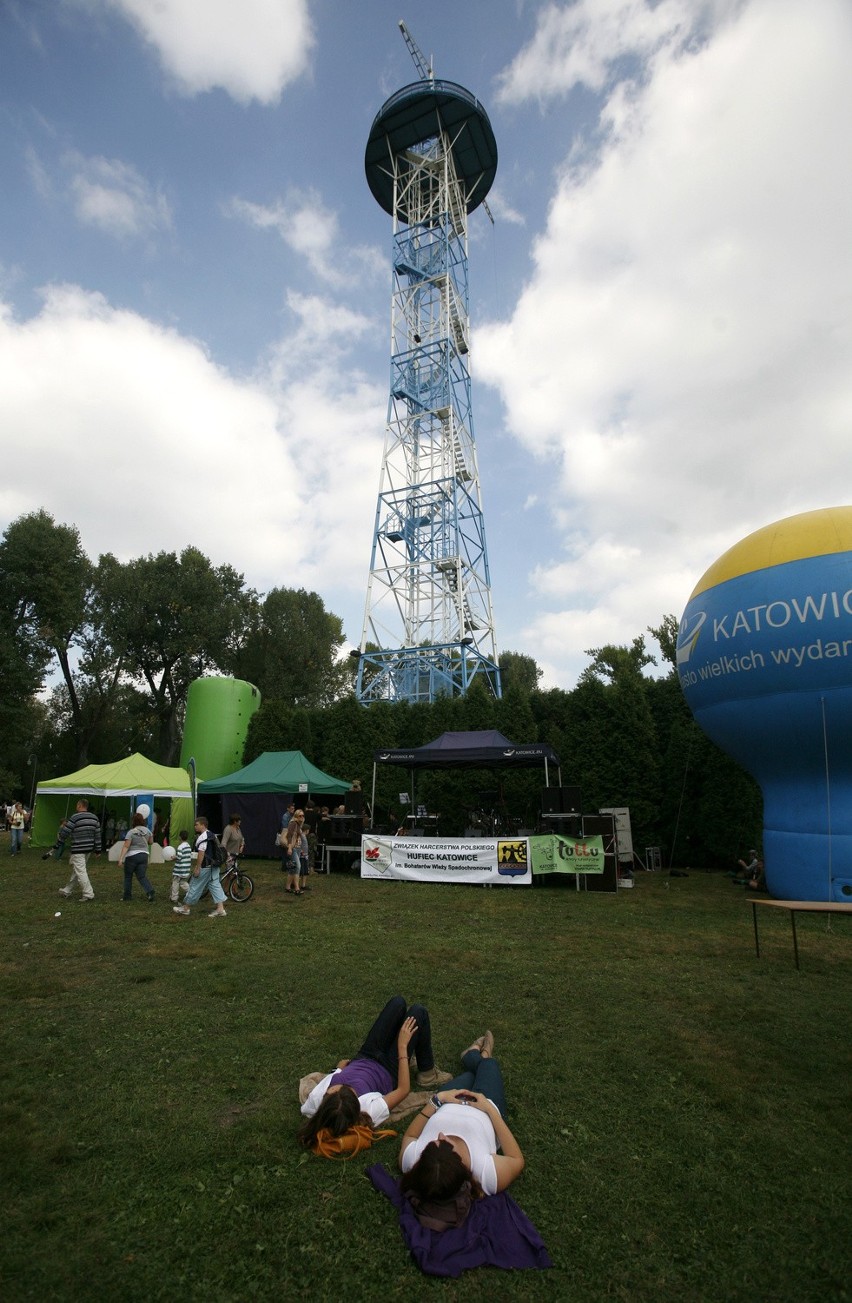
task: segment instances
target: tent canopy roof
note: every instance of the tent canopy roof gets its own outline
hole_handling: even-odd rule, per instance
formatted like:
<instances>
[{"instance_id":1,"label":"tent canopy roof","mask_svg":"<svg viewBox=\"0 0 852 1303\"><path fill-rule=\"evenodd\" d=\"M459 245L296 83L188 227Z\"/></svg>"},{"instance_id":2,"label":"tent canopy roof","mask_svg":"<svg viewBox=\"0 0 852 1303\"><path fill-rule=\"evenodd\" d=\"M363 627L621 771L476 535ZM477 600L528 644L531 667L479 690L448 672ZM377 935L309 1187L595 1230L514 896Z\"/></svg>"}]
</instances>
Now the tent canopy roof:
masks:
<instances>
[{"instance_id":1,"label":"tent canopy roof","mask_svg":"<svg viewBox=\"0 0 852 1303\"><path fill-rule=\"evenodd\" d=\"M396 749L385 749L374 752L374 761L379 764L392 764L408 768L475 767L528 767L552 763L559 766L559 759L552 747L542 744L529 744L515 745L496 730L481 730L468 732L446 732L426 745L408 750Z\"/></svg>"},{"instance_id":2,"label":"tent canopy roof","mask_svg":"<svg viewBox=\"0 0 852 1303\"><path fill-rule=\"evenodd\" d=\"M38 783L37 794L67 794L113 796L129 796L148 794L174 798L186 797L191 794L189 774L183 769L158 765L138 752L109 764L89 765L76 772Z\"/></svg>"},{"instance_id":3,"label":"tent canopy roof","mask_svg":"<svg viewBox=\"0 0 852 1303\"><path fill-rule=\"evenodd\" d=\"M330 776L315 766L299 751L264 752L246 767L229 775L198 784L199 795L275 792L296 793L305 785L310 794L340 794L350 789L350 783Z\"/></svg>"}]
</instances>

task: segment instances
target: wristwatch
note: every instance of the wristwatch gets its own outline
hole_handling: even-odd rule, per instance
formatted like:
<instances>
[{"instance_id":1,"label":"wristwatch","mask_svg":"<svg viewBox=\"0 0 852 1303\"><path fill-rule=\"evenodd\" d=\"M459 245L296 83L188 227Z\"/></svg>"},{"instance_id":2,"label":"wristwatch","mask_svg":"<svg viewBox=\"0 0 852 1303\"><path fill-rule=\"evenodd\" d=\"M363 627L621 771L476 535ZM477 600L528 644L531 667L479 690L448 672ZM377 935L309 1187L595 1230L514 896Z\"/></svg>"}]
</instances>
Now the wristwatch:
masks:
<instances>
[{"instance_id":1,"label":"wristwatch","mask_svg":"<svg viewBox=\"0 0 852 1303\"><path fill-rule=\"evenodd\" d=\"M442 1105L443 1101L441 1101L436 1093L431 1096L430 1103L434 1106L437 1111Z\"/></svg>"}]
</instances>

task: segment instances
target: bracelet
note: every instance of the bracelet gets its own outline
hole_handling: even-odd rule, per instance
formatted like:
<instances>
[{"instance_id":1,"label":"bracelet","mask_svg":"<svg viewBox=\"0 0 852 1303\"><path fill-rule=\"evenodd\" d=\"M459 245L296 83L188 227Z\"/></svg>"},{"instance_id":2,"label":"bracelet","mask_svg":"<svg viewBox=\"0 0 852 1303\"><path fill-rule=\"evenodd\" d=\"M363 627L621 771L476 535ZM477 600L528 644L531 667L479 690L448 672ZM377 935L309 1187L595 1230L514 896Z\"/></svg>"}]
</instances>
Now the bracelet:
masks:
<instances>
[{"instance_id":1,"label":"bracelet","mask_svg":"<svg viewBox=\"0 0 852 1303\"><path fill-rule=\"evenodd\" d=\"M433 1105L436 1110L442 1106L443 1101L441 1101L436 1093L432 1095L429 1102Z\"/></svg>"}]
</instances>

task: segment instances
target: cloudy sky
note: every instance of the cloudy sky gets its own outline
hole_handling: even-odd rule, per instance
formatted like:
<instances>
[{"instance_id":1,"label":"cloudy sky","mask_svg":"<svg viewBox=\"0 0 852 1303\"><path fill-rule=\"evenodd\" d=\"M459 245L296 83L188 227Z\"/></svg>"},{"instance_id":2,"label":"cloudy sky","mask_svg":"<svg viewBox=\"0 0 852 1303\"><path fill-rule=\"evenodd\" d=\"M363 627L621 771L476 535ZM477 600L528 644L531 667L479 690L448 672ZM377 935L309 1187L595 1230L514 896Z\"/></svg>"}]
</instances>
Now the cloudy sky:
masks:
<instances>
[{"instance_id":1,"label":"cloudy sky","mask_svg":"<svg viewBox=\"0 0 852 1303\"><path fill-rule=\"evenodd\" d=\"M124 558L193 543L263 592L276 585L314 587L359 642L387 405L391 227L364 182L363 157L371 122L387 95L418 77L396 25L402 16L441 76L472 89L489 111L501 158L490 200L495 226L478 210L471 223L474 410L499 648L535 655L549 685L572 686L591 646L627 641L683 606L706 566L747 532L793 512L852 501L852 134L852 7L847 0L434 0L428 7L373 0L3 0L0 9L0 415L6 471L0 482L0 526L39 506L77 525L90 556L109 550Z\"/></svg>"}]
</instances>

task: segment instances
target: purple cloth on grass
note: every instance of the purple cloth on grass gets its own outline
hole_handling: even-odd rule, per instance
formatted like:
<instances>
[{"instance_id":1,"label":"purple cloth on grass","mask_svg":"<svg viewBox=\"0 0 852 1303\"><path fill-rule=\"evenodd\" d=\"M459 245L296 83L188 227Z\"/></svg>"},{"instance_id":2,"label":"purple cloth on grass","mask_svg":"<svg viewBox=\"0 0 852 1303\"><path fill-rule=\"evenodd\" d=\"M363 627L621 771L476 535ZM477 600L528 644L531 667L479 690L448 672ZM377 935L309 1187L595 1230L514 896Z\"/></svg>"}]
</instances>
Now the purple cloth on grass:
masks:
<instances>
[{"instance_id":1,"label":"purple cloth on grass","mask_svg":"<svg viewBox=\"0 0 852 1303\"><path fill-rule=\"evenodd\" d=\"M407 1199L401 1194L397 1183L382 1164L376 1164L366 1169L366 1174L376 1189L392 1202L398 1211L400 1228L414 1260L424 1273L438 1276L457 1277L465 1270L481 1266L494 1266L506 1269L549 1268L552 1262L536 1228L506 1191L474 1201L469 1215L463 1225L438 1233L420 1225Z\"/></svg>"}]
</instances>

